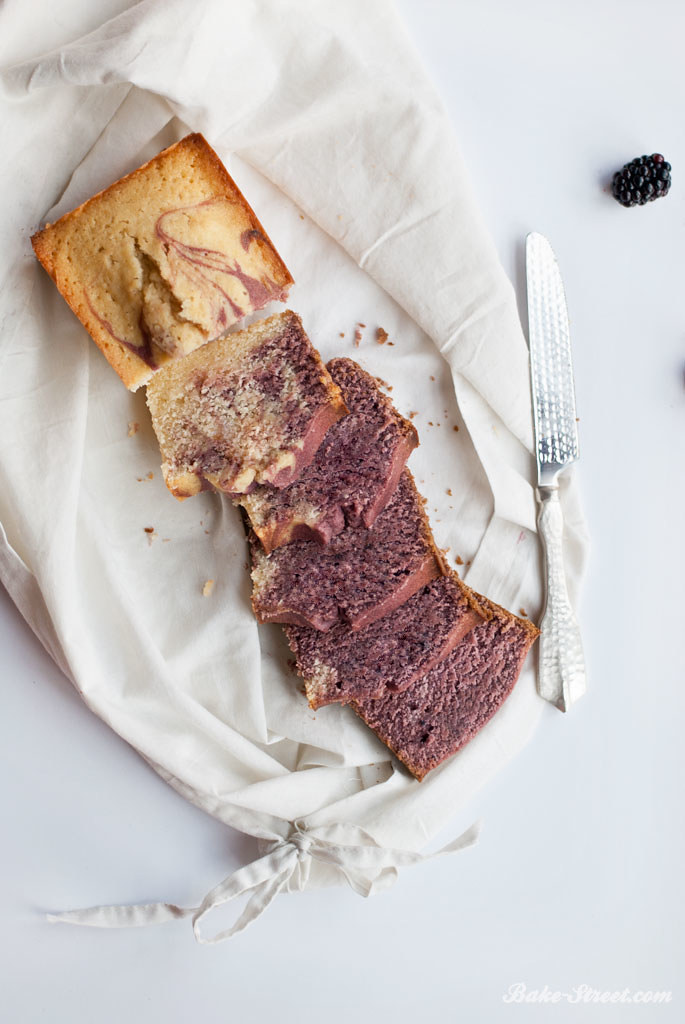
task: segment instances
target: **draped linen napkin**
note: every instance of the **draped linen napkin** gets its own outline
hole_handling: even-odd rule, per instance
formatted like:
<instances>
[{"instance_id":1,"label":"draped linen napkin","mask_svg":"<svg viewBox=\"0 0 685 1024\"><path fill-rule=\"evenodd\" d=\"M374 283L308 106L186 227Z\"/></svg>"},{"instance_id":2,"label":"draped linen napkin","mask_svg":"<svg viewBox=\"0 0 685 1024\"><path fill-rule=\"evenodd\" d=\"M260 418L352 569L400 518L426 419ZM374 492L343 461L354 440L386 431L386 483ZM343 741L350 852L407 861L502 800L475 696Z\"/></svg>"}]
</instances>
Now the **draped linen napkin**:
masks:
<instances>
[{"instance_id":1,"label":"draped linen napkin","mask_svg":"<svg viewBox=\"0 0 685 1024\"><path fill-rule=\"evenodd\" d=\"M0 577L28 623L92 710L139 751L167 783L216 818L259 839L262 857L210 892L200 908L183 909L171 904L78 911L58 919L98 925L142 924L191 914L198 939L200 919L213 907L248 892L248 906L225 938L253 920L277 893L346 880L364 896L389 885L474 793L528 741L544 706L535 693L533 658L504 707L468 746L418 784L349 709L310 711L288 666L288 648L277 626L258 627L250 611L245 541L238 515L227 499L206 493L180 504L165 490L143 393L128 394L32 256L30 234L190 131L202 131L219 152L297 280L289 299L324 358L348 354L389 384L399 411L414 414L422 443L410 461L439 542L459 562L468 583L494 600L536 619L541 603L540 559L535 531L534 472L527 350L511 289L476 210L446 114L388 0L312 4L306 0L145 0L135 5L107 0L108 21L96 26L92 9L73 0L59 11L76 40L51 51L53 24L36 16L36 4L9 0L0 12L0 122L6 158L1 174L0 341ZM586 535L572 475L562 487L570 588L575 601L586 552ZM444 850L450 853L476 840L473 828ZM376 344L376 327L387 330L391 344Z\"/></svg>"}]
</instances>

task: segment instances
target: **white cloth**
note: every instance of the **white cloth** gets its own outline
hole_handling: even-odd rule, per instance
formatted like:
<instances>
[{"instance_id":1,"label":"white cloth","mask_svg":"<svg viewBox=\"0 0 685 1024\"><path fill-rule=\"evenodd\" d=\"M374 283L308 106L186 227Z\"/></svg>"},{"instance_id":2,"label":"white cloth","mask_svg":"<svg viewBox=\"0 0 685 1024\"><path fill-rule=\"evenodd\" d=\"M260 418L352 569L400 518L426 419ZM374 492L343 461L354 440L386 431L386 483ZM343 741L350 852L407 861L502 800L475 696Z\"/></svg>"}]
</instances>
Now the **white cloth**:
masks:
<instances>
[{"instance_id":1,"label":"white cloth","mask_svg":"<svg viewBox=\"0 0 685 1024\"><path fill-rule=\"evenodd\" d=\"M99 927L132 927L164 922L182 917L191 917L195 937L200 944L215 944L242 931L262 913L280 891L301 891L307 887L313 865L329 865L338 871L358 894L366 897L393 884L399 868L465 849L477 841L480 824L473 825L454 841L434 853L425 856L402 849L395 850L379 845L368 832L348 823L310 828L295 822L289 837L272 841L261 857L235 872L208 893L198 908L183 908L167 903L104 907L48 915L48 921ZM212 911L237 898L250 895L241 914L230 927L207 939L200 928L201 921Z\"/></svg>"},{"instance_id":2,"label":"white cloth","mask_svg":"<svg viewBox=\"0 0 685 1024\"><path fill-rule=\"evenodd\" d=\"M529 739L544 705L536 696L532 658L507 704L465 749L418 784L394 764L388 752L348 709L309 710L287 665L288 651L279 627L257 627L250 611L245 545L237 514L227 500L207 493L180 504L165 491L143 394L127 393L31 255L30 233L186 133L200 129L228 165L298 282L289 299L324 358L347 353L390 384L398 409L414 417L423 443L410 460L440 544L462 559L466 581L493 599L535 618L540 609L541 585L533 486L532 435L527 356L513 294L477 213L444 110L387 0L313 4L307 0L146 0L134 6L108 0L109 21L93 29L93 9L75 0L59 7L75 41L35 58L38 44L51 45L59 26L24 0L8 0L0 12L0 125L6 157L1 175L0 350L0 577L32 628L88 704L188 799L226 823L263 840L274 854L252 909L263 909L275 892L354 878L357 891L371 891L380 870L386 882L447 824L454 814ZM587 543L572 476L563 488L569 581L575 599ZM332 858L319 855L330 829L348 837ZM160 909L139 909L139 920L160 919ZM376 344L376 326L386 329L393 344ZM228 886L231 893L250 886L242 875ZM358 349L352 343L358 321L366 325ZM212 596L202 596L206 579L216 580ZM294 856L308 863L295 877Z\"/></svg>"}]
</instances>

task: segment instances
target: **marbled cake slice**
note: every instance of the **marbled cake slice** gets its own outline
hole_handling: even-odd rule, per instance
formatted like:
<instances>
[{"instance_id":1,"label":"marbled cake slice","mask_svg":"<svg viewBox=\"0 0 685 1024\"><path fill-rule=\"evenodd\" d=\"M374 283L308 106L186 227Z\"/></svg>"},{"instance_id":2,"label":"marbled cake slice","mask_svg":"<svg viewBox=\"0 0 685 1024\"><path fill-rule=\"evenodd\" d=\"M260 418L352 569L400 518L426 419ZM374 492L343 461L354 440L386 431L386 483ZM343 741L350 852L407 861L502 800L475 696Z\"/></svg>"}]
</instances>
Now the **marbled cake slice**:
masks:
<instances>
[{"instance_id":1,"label":"marbled cake slice","mask_svg":"<svg viewBox=\"0 0 685 1024\"><path fill-rule=\"evenodd\" d=\"M313 460L292 485L277 491L268 487L257 487L250 494L236 500L247 512L253 530L267 553L294 540L315 540L325 545L347 526L371 527L394 491L410 453L418 444L418 435L412 423L399 415L388 397L381 392L375 379L350 358L336 358L327 364L331 377L340 388L349 413L328 431Z\"/></svg>"},{"instance_id":2,"label":"marbled cake slice","mask_svg":"<svg viewBox=\"0 0 685 1024\"><path fill-rule=\"evenodd\" d=\"M200 134L191 134L159 155L32 236L35 254L56 283L58 289L130 391L148 381L156 369L169 360L184 355L224 333L226 329L273 300L285 302L292 278L260 223L213 149Z\"/></svg>"},{"instance_id":3,"label":"marbled cake slice","mask_svg":"<svg viewBox=\"0 0 685 1024\"><path fill-rule=\"evenodd\" d=\"M435 545L424 509L424 501L417 492L410 472L405 469L391 499L372 527L347 527L324 547L313 541L296 541L267 555L256 537L252 535L250 545L252 562L253 608L258 621L289 623L326 631L340 621L357 631L390 613L433 579L445 573L441 555Z\"/></svg>"},{"instance_id":4,"label":"marbled cake slice","mask_svg":"<svg viewBox=\"0 0 685 1024\"><path fill-rule=\"evenodd\" d=\"M289 486L311 461L328 428L347 412L342 396L308 338L297 315L288 310L211 343L161 368L147 386L147 399L162 455L162 469L166 484L175 496L182 499L210 486L235 497L262 483L276 488Z\"/></svg>"},{"instance_id":5,"label":"marbled cake slice","mask_svg":"<svg viewBox=\"0 0 685 1024\"><path fill-rule=\"evenodd\" d=\"M296 659L297 672L304 678L306 695L313 710L328 704L380 698L391 693L401 693L448 655L469 631L484 620L484 613L455 572L430 582L394 611L361 630L353 631L347 625L339 623L326 632L300 626L287 625L284 630Z\"/></svg>"},{"instance_id":6,"label":"marbled cake slice","mask_svg":"<svg viewBox=\"0 0 685 1024\"><path fill-rule=\"evenodd\" d=\"M445 658L401 693L391 693L378 700L365 698L350 703L353 709L419 780L469 742L500 708L513 689L530 648L540 632L530 621L517 617L477 594L477 600L493 618L474 627Z\"/></svg>"}]
</instances>

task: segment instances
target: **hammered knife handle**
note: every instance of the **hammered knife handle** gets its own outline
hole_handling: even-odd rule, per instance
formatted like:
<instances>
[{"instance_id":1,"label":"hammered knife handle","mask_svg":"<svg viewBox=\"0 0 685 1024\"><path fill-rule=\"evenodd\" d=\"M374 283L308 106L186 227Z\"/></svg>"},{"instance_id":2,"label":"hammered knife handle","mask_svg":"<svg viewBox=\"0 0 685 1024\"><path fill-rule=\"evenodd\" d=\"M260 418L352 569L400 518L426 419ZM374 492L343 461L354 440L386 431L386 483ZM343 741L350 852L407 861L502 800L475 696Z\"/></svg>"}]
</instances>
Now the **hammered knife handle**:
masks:
<instances>
[{"instance_id":1,"label":"hammered knife handle","mask_svg":"<svg viewBox=\"0 0 685 1024\"><path fill-rule=\"evenodd\" d=\"M585 665L579 628L571 606L567 588L562 549L563 519L558 487L539 487L540 510L538 516L538 531L542 543L545 559L546 601L540 626L538 684L538 694L564 712L586 691Z\"/></svg>"}]
</instances>

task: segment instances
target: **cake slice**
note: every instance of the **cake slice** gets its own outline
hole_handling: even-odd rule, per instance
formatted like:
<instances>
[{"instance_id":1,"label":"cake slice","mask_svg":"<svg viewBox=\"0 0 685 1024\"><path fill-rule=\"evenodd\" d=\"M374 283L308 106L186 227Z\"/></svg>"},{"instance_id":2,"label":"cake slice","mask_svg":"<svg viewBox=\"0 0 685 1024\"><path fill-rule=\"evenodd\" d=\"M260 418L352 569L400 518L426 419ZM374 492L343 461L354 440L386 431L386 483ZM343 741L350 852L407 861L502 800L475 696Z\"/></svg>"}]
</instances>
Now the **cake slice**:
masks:
<instances>
[{"instance_id":1,"label":"cake slice","mask_svg":"<svg viewBox=\"0 0 685 1024\"><path fill-rule=\"evenodd\" d=\"M478 595L477 600L492 617L473 628L445 658L401 693L391 693L377 700L366 698L350 702L353 709L419 780L470 741L503 704L515 685L527 654L540 631L530 622L517 617Z\"/></svg>"},{"instance_id":2,"label":"cake slice","mask_svg":"<svg viewBox=\"0 0 685 1024\"><path fill-rule=\"evenodd\" d=\"M224 333L228 327L275 299L284 303L292 278L258 220L215 152L200 134L191 134L34 235L32 241L36 255L55 282L60 292L130 391L139 388L166 360L184 355Z\"/></svg>"},{"instance_id":3,"label":"cake slice","mask_svg":"<svg viewBox=\"0 0 685 1024\"><path fill-rule=\"evenodd\" d=\"M470 592L454 572L430 582L394 611L363 629L354 632L345 624L338 624L326 632L289 624L284 628L296 661L296 666L305 683L305 690L310 706L315 710L327 704L378 699L390 693L401 693L448 655L469 631L484 620L485 616Z\"/></svg>"},{"instance_id":4,"label":"cake slice","mask_svg":"<svg viewBox=\"0 0 685 1024\"><path fill-rule=\"evenodd\" d=\"M374 378L350 358L337 358L326 364L333 380L340 388L349 413L329 430L313 460L296 481L287 488L276 491L269 487L259 487L237 501L248 514L251 526L267 553L293 540L310 539L325 545L347 525L371 527L394 491L409 454L418 444L418 435L412 423L399 415L388 397L381 392Z\"/></svg>"},{"instance_id":5,"label":"cake slice","mask_svg":"<svg viewBox=\"0 0 685 1024\"><path fill-rule=\"evenodd\" d=\"M342 396L303 329L300 318L289 310L208 344L181 359L169 362L154 375L147 388L147 400L162 455L162 468L166 485L181 500L211 486L232 496L245 493L258 484L287 487L311 461L328 428L347 412Z\"/></svg>"},{"instance_id":6,"label":"cake slice","mask_svg":"<svg viewBox=\"0 0 685 1024\"><path fill-rule=\"evenodd\" d=\"M250 539L253 589L252 604L258 621L288 623L326 631L340 621L357 631L391 613L425 585L445 572L441 556L435 545L423 506L423 500L417 492L410 472L406 468L392 497L372 528L347 527L324 548L314 541L296 541L267 555L253 533Z\"/></svg>"}]
</instances>

